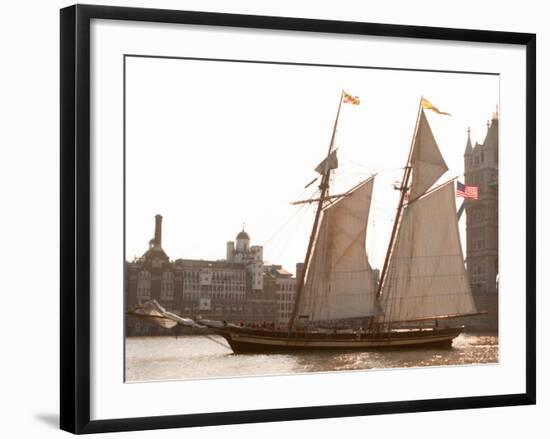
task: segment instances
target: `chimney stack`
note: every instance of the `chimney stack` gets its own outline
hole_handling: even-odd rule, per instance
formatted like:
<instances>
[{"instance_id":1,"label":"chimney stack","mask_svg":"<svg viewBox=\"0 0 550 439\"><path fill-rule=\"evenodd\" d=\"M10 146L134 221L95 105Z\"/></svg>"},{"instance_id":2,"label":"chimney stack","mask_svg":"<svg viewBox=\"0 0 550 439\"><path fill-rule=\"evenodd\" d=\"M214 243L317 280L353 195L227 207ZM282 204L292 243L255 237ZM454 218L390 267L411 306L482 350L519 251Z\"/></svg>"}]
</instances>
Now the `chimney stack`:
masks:
<instances>
[{"instance_id":1,"label":"chimney stack","mask_svg":"<svg viewBox=\"0 0 550 439\"><path fill-rule=\"evenodd\" d=\"M154 239L154 243L160 247L162 242L162 215L158 214L156 215L155 216L155 228Z\"/></svg>"}]
</instances>

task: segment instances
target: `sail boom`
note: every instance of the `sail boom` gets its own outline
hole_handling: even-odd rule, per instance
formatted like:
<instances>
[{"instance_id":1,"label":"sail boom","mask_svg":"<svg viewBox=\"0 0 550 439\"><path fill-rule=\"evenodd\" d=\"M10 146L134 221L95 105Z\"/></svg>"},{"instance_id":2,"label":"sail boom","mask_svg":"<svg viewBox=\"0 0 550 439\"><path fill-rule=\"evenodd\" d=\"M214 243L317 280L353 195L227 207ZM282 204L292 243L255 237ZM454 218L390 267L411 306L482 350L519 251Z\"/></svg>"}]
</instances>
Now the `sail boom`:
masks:
<instances>
[{"instance_id":1,"label":"sail boom","mask_svg":"<svg viewBox=\"0 0 550 439\"><path fill-rule=\"evenodd\" d=\"M412 204L422 199L430 194L435 191L449 183L458 179L461 176L456 176L444 182L433 187L424 193L417 197L413 199L409 200L404 203L404 207L410 206Z\"/></svg>"},{"instance_id":2,"label":"sail boom","mask_svg":"<svg viewBox=\"0 0 550 439\"><path fill-rule=\"evenodd\" d=\"M338 194L326 196L322 198L315 198L303 200L296 201L289 203L292 205L296 205L310 203L316 202L333 199L343 197L345 197L349 195L349 193L341 193L343 194Z\"/></svg>"},{"instance_id":3,"label":"sail boom","mask_svg":"<svg viewBox=\"0 0 550 439\"><path fill-rule=\"evenodd\" d=\"M477 316L484 315L488 314L488 311L479 311L477 312L464 313L454 314L447 314L431 316L411 319L397 320L393 320L385 323L407 323L436 320L440 320L456 318Z\"/></svg>"},{"instance_id":4,"label":"sail boom","mask_svg":"<svg viewBox=\"0 0 550 439\"><path fill-rule=\"evenodd\" d=\"M327 200L335 200L335 199L347 197L353 194L353 192L365 184L371 179L377 175L376 173L371 175L367 179L363 180L353 187L344 193L331 195L327 195L321 198L315 198L304 200L295 201L290 203L291 205L295 205L309 203L322 201ZM337 203L340 200L336 200Z\"/></svg>"}]
</instances>

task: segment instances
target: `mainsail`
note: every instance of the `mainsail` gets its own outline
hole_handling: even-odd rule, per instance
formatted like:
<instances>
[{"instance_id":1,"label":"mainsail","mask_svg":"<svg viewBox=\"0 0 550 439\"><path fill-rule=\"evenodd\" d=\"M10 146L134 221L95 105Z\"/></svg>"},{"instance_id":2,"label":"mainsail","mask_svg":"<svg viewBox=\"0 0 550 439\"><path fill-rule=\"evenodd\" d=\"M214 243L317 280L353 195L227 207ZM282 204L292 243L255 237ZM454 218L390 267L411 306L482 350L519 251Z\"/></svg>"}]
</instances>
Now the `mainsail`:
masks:
<instances>
[{"instance_id":1,"label":"mainsail","mask_svg":"<svg viewBox=\"0 0 550 439\"><path fill-rule=\"evenodd\" d=\"M403 321L442 316L467 314L476 312L464 265L457 220L454 189L454 182L450 181L425 195L405 207L396 241L392 254L386 278L382 288L381 301L384 312L383 321L390 322Z\"/></svg>"},{"instance_id":2,"label":"mainsail","mask_svg":"<svg viewBox=\"0 0 550 439\"><path fill-rule=\"evenodd\" d=\"M360 184L345 196L323 210L323 214L314 247L298 309L299 316L307 316L307 321L324 321L371 316L379 313L376 297L376 283L365 249L366 232L372 194L374 177L372 177Z\"/></svg>"}]
</instances>

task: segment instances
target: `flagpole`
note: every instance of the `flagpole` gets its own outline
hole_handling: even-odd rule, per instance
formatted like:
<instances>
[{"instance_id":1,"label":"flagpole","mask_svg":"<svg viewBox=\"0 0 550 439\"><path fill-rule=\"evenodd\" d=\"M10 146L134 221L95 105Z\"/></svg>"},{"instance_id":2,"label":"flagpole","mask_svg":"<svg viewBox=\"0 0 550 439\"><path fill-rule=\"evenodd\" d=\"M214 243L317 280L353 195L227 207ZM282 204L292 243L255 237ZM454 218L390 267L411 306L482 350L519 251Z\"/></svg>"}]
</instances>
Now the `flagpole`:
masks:
<instances>
[{"instance_id":1,"label":"flagpole","mask_svg":"<svg viewBox=\"0 0 550 439\"><path fill-rule=\"evenodd\" d=\"M321 191L319 199L312 229L307 249L303 268L300 274L297 286L293 309L289 323L289 331L293 331L296 320L303 289L306 272L308 268L315 239L317 234L319 220L323 207L323 203L328 191L331 170L330 166L326 166L326 170L323 174L319 188ZM344 94L344 89L341 92L338 108L335 119L331 138L326 159L327 163L334 147L335 136Z\"/></svg>"},{"instance_id":2,"label":"flagpole","mask_svg":"<svg viewBox=\"0 0 550 439\"><path fill-rule=\"evenodd\" d=\"M419 103L415 128L412 139L404 174L402 179L400 200L398 206L388 247L378 285L377 294L377 298L380 298L382 289L387 273L390 258L393 248L405 201L405 197L408 190L408 186L412 169L411 162L421 114L422 110L422 104L423 96L421 96Z\"/></svg>"}]
</instances>

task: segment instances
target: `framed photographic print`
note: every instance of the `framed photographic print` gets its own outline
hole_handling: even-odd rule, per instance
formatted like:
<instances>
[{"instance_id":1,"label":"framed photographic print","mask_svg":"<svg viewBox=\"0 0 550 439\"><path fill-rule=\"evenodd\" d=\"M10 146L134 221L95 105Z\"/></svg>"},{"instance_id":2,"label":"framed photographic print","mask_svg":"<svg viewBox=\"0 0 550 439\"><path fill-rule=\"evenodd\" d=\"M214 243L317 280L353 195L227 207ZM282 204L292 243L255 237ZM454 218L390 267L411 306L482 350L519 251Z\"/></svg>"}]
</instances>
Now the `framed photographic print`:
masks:
<instances>
[{"instance_id":1,"label":"framed photographic print","mask_svg":"<svg viewBox=\"0 0 550 439\"><path fill-rule=\"evenodd\" d=\"M61 429L85 433L531 404L535 404L535 35L517 33L183 11L75 5L61 10Z\"/></svg>"}]
</instances>

